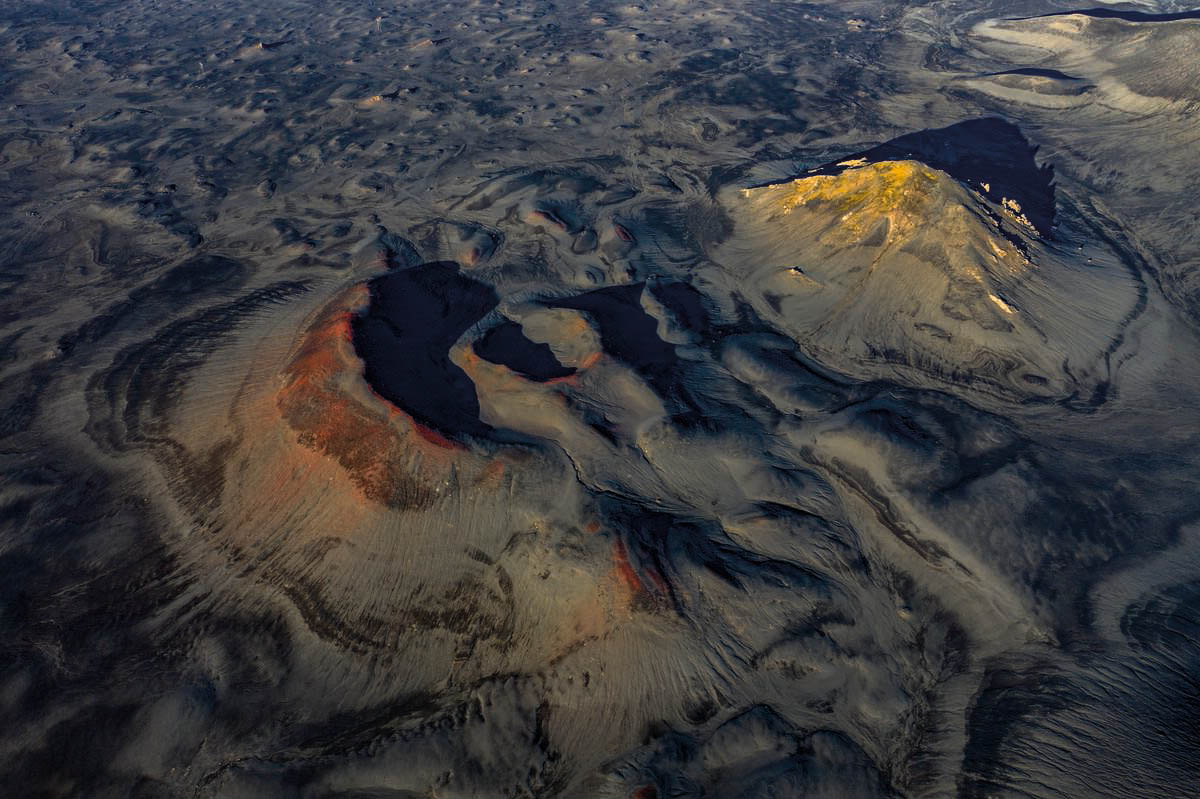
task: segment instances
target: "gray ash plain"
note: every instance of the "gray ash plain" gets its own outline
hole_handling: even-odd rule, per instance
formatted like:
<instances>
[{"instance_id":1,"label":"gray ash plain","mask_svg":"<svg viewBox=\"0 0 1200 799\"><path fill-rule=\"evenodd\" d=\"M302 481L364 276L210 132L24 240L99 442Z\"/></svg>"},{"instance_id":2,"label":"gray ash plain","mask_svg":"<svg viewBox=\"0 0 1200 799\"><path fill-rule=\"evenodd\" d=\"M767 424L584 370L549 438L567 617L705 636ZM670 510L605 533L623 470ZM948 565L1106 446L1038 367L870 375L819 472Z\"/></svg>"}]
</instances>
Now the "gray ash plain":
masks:
<instances>
[{"instance_id":1,"label":"gray ash plain","mask_svg":"<svg viewBox=\"0 0 1200 799\"><path fill-rule=\"evenodd\" d=\"M1200 211L1200 11L1179 2L776 2L214 3L49 1L0 3L0 796L22 797L1183 797L1200 786Z\"/></svg>"}]
</instances>

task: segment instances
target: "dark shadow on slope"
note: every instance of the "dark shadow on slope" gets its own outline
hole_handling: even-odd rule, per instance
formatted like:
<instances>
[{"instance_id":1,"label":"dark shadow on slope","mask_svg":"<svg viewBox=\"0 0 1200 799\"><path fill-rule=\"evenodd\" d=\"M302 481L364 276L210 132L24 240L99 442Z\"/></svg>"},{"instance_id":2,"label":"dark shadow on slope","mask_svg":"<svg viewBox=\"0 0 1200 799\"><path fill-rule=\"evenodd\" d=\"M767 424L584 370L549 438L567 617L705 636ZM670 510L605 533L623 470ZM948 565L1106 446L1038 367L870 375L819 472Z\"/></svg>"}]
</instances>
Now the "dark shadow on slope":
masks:
<instances>
[{"instance_id":1,"label":"dark shadow on slope","mask_svg":"<svg viewBox=\"0 0 1200 799\"><path fill-rule=\"evenodd\" d=\"M1035 19L1071 15L1081 15L1095 18L1108 19L1118 19L1129 22L1150 23L1156 23L1200 19L1200 9L1188 11L1162 14L1155 14L1135 11L1107 8L1093 8L1077 10L1057 12L1031 17L1017 18L1021 19Z\"/></svg>"},{"instance_id":2,"label":"dark shadow on slope","mask_svg":"<svg viewBox=\"0 0 1200 799\"><path fill-rule=\"evenodd\" d=\"M1049 78L1051 79L1067 81L1080 81L1081 78L1069 75L1058 70L1034 67L1026 67L990 73L991 76L1014 75L1018 75Z\"/></svg>"},{"instance_id":3,"label":"dark shadow on slope","mask_svg":"<svg viewBox=\"0 0 1200 799\"><path fill-rule=\"evenodd\" d=\"M677 395L682 386L678 360L674 346L662 340L657 333L658 321L646 313L640 302L645 283L609 287L549 302L549 306L578 310L589 314L598 325L602 346L605 352L626 363L648 380L658 393L665 397Z\"/></svg>"},{"instance_id":4,"label":"dark shadow on slope","mask_svg":"<svg viewBox=\"0 0 1200 799\"><path fill-rule=\"evenodd\" d=\"M625 363L646 380L664 402L675 424L685 427L706 426L706 415L684 379L684 363L677 355L675 346L659 337L658 328L659 320L648 314L641 304L642 292L646 290L646 283L607 287L571 297L547 302L548 306L579 310L590 315L599 329L601 344L606 353ZM708 321L698 294L689 296L686 289L672 289L661 283L650 289L653 295L673 313L681 324L699 326L700 333L708 329Z\"/></svg>"},{"instance_id":5,"label":"dark shadow on slope","mask_svg":"<svg viewBox=\"0 0 1200 799\"><path fill-rule=\"evenodd\" d=\"M473 382L447 355L463 333L497 306L498 298L492 287L462 275L453 262L437 262L410 269L388 273L371 281L369 309L353 320L353 344L364 364L366 380L379 395L423 424L450 438L488 435L493 429L480 420L480 407Z\"/></svg>"},{"instance_id":6,"label":"dark shadow on slope","mask_svg":"<svg viewBox=\"0 0 1200 799\"><path fill-rule=\"evenodd\" d=\"M833 162L805 172L804 177L821 174L838 174L848 168L841 163L864 158L867 162L913 159L947 173L960 182L967 183L997 204L1008 198L1020 204L1021 211L1042 237L1050 236L1055 216L1054 172L1052 165L1039 166L1035 159L1037 147L1031 144L1016 125L1000 118L991 117L964 121L944 128L923 130L904 135L870 149L842 157Z\"/></svg>"},{"instance_id":7,"label":"dark shadow on slope","mask_svg":"<svg viewBox=\"0 0 1200 799\"><path fill-rule=\"evenodd\" d=\"M708 311L705 306L703 295L691 285L676 281L653 284L650 289L652 295L675 316L678 323L687 329L703 337L709 336L711 329Z\"/></svg>"},{"instance_id":8,"label":"dark shadow on slope","mask_svg":"<svg viewBox=\"0 0 1200 799\"><path fill-rule=\"evenodd\" d=\"M575 369L562 366L547 344L532 341L525 336L519 324L511 321L506 321L490 330L474 344L474 352L485 360L505 366L531 380L542 382L575 374Z\"/></svg>"},{"instance_id":9,"label":"dark shadow on slope","mask_svg":"<svg viewBox=\"0 0 1200 799\"><path fill-rule=\"evenodd\" d=\"M982 190L988 198L998 203L1006 198L1018 201L1024 214L1043 237L1049 235L1054 221L1055 207L1052 166L1039 167L1035 159L1037 148L1028 141L1016 125L998 118L984 118L961 122L944 128L926 130L904 135L859 155L871 161L913 158Z\"/></svg>"}]
</instances>

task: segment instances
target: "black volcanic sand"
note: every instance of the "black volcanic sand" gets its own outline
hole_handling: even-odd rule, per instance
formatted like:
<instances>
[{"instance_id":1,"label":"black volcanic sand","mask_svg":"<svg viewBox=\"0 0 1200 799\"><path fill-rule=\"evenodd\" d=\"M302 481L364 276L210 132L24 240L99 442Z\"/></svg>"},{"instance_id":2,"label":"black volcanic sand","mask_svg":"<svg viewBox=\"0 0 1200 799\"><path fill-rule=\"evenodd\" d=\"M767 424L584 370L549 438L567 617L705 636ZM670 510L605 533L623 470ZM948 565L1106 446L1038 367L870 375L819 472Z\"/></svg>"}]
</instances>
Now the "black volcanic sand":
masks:
<instances>
[{"instance_id":1,"label":"black volcanic sand","mask_svg":"<svg viewBox=\"0 0 1200 799\"><path fill-rule=\"evenodd\" d=\"M498 306L498 296L492 287L463 275L455 263L440 262L387 273L370 282L370 305L352 321L353 343L365 366L365 378L377 393L424 425L454 440L466 436L487 436L493 429L479 418L480 408L473 381L447 357L450 349L469 328Z\"/></svg>"}]
</instances>

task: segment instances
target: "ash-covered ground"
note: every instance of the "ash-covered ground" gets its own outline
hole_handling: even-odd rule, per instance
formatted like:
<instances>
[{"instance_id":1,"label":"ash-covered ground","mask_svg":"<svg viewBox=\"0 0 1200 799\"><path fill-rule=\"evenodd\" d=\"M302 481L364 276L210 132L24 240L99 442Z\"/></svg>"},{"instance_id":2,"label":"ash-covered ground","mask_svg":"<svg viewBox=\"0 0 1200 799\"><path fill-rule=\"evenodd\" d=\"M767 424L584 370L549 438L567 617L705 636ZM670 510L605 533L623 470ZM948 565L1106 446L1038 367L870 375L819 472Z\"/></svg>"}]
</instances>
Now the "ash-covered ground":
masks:
<instances>
[{"instance_id":1,"label":"ash-covered ground","mask_svg":"<svg viewBox=\"0 0 1200 799\"><path fill-rule=\"evenodd\" d=\"M0 795L15 797L1183 797L1200 785L1200 215L1200 13L1177 1L1083 7L1059 2L379 2L7 0L0 8Z\"/></svg>"}]
</instances>

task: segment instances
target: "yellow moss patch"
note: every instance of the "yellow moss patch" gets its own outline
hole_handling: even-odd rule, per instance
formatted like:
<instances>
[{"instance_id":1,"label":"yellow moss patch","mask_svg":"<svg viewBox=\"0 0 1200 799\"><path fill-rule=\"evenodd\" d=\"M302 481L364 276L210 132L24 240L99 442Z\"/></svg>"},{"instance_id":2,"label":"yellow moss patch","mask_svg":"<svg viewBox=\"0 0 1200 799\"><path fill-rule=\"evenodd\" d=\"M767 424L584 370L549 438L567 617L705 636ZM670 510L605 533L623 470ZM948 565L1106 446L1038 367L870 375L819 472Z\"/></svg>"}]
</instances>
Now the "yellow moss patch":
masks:
<instances>
[{"instance_id":1,"label":"yellow moss patch","mask_svg":"<svg viewBox=\"0 0 1200 799\"><path fill-rule=\"evenodd\" d=\"M746 191L744 196L765 199L775 212L790 213L797 208L806 207L839 214L841 224L852 234L862 233L884 217L892 223L893 231L910 227L926 214L928 205L936 196L940 173L916 161L886 161L849 168L836 175L820 175L798 178L790 182Z\"/></svg>"},{"instance_id":2,"label":"yellow moss patch","mask_svg":"<svg viewBox=\"0 0 1200 799\"><path fill-rule=\"evenodd\" d=\"M833 203L840 211L847 212L861 210L884 214L900 210L917 210L916 206L929 196L937 178L936 172L915 161L888 161L848 169L837 175L824 175L798 179L792 182L790 194L783 199L783 209L787 210L816 201Z\"/></svg>"}]
</instances>

